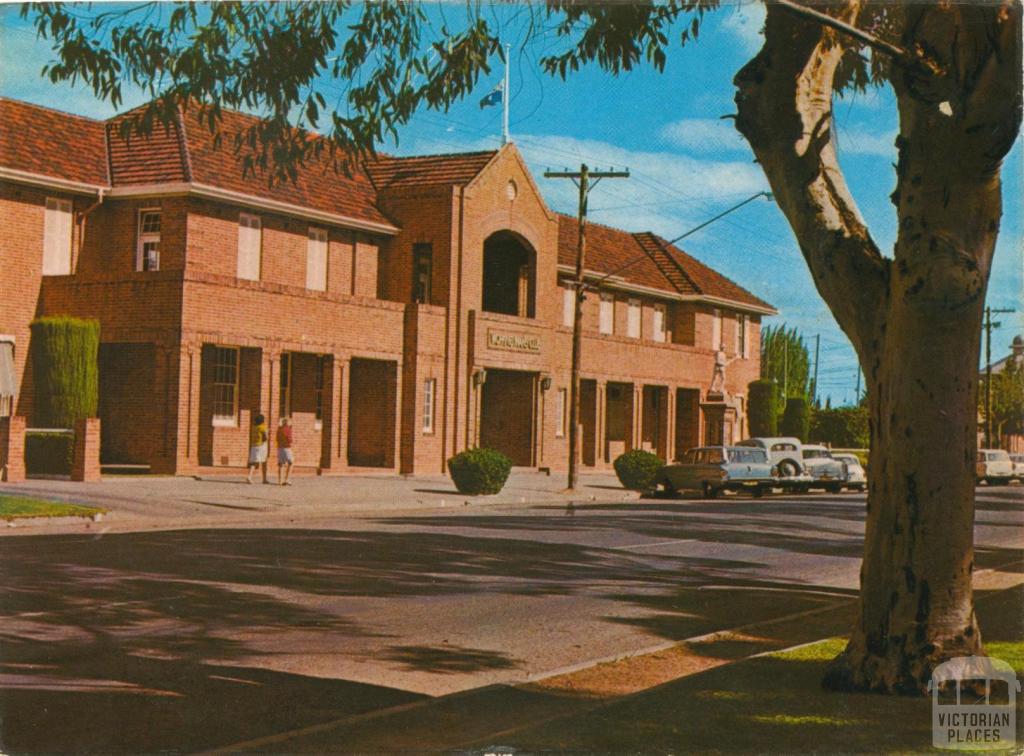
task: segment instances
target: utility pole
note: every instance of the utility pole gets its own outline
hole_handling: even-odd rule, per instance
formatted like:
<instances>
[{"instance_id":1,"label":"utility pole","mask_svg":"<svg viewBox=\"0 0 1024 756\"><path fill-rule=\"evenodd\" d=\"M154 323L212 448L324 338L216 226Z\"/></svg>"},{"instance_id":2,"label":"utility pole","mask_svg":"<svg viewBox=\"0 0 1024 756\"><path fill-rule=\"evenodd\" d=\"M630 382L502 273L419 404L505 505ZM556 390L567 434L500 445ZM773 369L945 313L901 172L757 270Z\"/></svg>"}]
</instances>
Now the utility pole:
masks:
<instances>
[{"instance_id":1,"label":"utility pole","mask_svg":"<svg viewBox=\"0 0 1024 756\"><path fill-rule=\"evenodd\" d=\"M991 379L991 333L992 329L1000 327L1001 323L991 321L991 314L1006 314L1016 312L1012 309L986 307L984 320L985 340L986 384L985 409L985 448L992 448L992 435L991 404L992 400Z\"/></svg>"},{"instance_id":2,"label":"utility pole","mask_svg":"<svg viewBox=\"0 0 1024 756\"><path fill-rule=\"evenodd\" d=\"M579 446L579 404L582 337L582 311L585 294L584 287L584 276L585 270L587 198L590 191L604 178L629 178L629 171L590 171L586 164L581 164L580 171L545 171L545 178L569 178L579 187L578 221L578 239L574 286L575 301L573 327L569 422L569 445L568 490L576 490L578 486Z\"/></svg>"},{"instance_id":3,"label":"utility pole","mask_svg":"<svg viewBox=\"0 0 1024 756\"><path fill-rule=\"evenodd\" d=\"M818 384L818 368L820 339L820 334L817 334L815 338L815 353L814 362L813 385L812 405L817 406Z\"/></svg>"}]
</instances>

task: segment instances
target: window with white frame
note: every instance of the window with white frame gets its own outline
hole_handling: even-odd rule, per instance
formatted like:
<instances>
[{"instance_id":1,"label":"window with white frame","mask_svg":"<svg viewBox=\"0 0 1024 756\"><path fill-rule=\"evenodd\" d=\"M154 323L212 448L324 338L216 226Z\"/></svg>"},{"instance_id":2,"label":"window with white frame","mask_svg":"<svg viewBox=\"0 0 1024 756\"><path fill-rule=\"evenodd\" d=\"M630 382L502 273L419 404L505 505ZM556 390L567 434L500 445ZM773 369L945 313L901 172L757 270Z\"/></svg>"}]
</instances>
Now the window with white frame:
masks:
<instances>
[{"instance_id":1,"label":"window with white frame","mask_svg":"<svg viewBox=\"0 0 1024 756\"><path fill-rule=\"evenodd\" d=\"M744 358L748 358L748 340L747 335L748 319L747 315L741 313L737 315L737 354Z\"/></svg>"},{"instance_id":2,"label":"window with white frame","mask_svg":"<svg viewBox=\"0 0 1024 756\"><path fill-rule=\"evenodd\" d=\"M599 311L599 332L603 334L614 334L614 295L602 293L600 296Z\"/></svg>"},{"instance_id":3,"label":"window with white frame","mask_svg":"<svg viewBox=\"0 0 1024 756\"><path fill-rule=\"evenodd\" d=\"M652 337L655 342L665 342L666 338L665 320L666 318L666 309L665 304L654 304L652 316Z\"/></svg>"},{"instance_id":4,"label":"window with white frame","mask_svg":"<svg viewBox=\"0 0 1024 756\"><path fill-rule=\"evenodd\" d=\"M327 287L328 255L328 233L326 229L311 227L308 230L306 281L306 288L315 291L325 291Z\"/></svg>"},{"instance_id":5,"label":"window with white frame","mask_svg":"<svg viewBox=\"0 0 1024 756\"><path fill-rule=\"evenodd\" d=\"M630 299L628 303L627 318L627 337L640 339L641 335L641 304L639 299Z\"/></svg>"},{"instance_id":6,"label":"window with white frame","mask_svg":"<svg viewBox=\"0 0 1024 756\"><path fill-rule=\"evenodd\" d=\"M161 229L161 211L157 208L139 210L136 257L135 267L136 271L159 271L160 257Z\"/></svg>"},{"instance_id":7,"label":"window with white frame","mask_svg":"<svg viewBox=\"0 0 1024 756\"><path fill-rule=\"evenodd\" d=\"M318 430L322 429L324 404L325 372L329 365L327 355L317 355L315 364L314 383L314 401L315 411L314 428Z\"/></svg>"},{"instance_id":8,"label":"window with white frame","mask_svg":"<svg viewBox=\"0 0 1024 756\"><path fill-rule=\"evenodd\" d=\"M574 326L575 310L575 291L568 283L563 290L563 325L569 327Z\"/></svg>"},{"instance_id":9,"label":"window with white frame","mask_svg":"<svg viewBox=\"0 0 1024 756\"><path fill-rule=\"evenodd\" d=\"M436 379L430 378L424 381L423 392L423 404L422 427L423 433L434 433L434 416L436 383Z\"/></svg>"},{"instance_id":10,"label":"window with white frame","mask_svg":"<svg viewBox=\"0 0 1024 756\"><path fill-rule=\"evenodd\" d=\"M233 426L237 424L239 378L239 364L240 350L235 347L221 347L217 346L212 348L213 370L213 425L229 425Z\"/></svg>"},{"instance_id":11,"label":"window with white frame","mask_svg":"<svg viewBox=\"0 0 1024 756\"><path fill-rule=\"evenodd\" d=\"M712 343L712 349L719 350L723 348L723 332L724 316L722 311L718 309L714 309L713 314Z\"/></svg>"},{"instance_id":12,"label":"window with white frame","mask_svg":"<svg viewBox=\"0 0 1024 756\"><path fill-rule=\"evenodd\" d=\"M567 389L562 388L557 391L556 398L556 414L555 433L556 437L564 437L566 432L567 418Z\"/></svg>"},{"instance_id":13,"label":"window with white frame","mask_svg":"<svg viewBox=\"0 0 1024 756\"><path fill-rule=\"evenodd\" d=\"M70 200L47 197L45 207L44 230L44 242L42 275L69 275L72 271L72 204Z\"/></svg>"},{"instance_id":14,"label":"window with white frame","mask_svg":"<svg viewBox=\"0 0 1024 756\"><path fill-rule=\"evenodd\" d=\"M238 279L253 280L259 280L261 268L261 219L257 216L241 213L239 220L237 275Z\"/></svg>"},{"instance_id":15,"label":"window with white frame","mask_svg":"<svg viewBox=\"0 0 1024 756\"><path fill-rule=\"evenodd\" d=\"M14 414L14 401L16 393L16 376L14 362L14 346L13 337L0 337L0 417L8 417Z\"/></svg>"}]
</instances>

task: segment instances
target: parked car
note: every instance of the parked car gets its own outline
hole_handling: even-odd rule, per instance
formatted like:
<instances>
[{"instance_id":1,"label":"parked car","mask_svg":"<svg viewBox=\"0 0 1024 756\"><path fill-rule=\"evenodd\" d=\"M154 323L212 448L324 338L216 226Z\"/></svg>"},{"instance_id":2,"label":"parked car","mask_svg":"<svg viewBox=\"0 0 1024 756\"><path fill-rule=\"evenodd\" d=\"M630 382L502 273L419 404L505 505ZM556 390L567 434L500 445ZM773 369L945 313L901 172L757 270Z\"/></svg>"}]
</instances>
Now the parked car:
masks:
<instances>
[{"instance_id":1,"label":"parked car","mask_svg":"<svg viewBox=\"0 0 1024 756\"><path fill-rule=\"evenodd\" d=\"M1013 472L1014 478L1020 481L1024 482L1024 453L1009 454L1014 467Z\"/></svg>"},{"instance_id":2,"label":"parked car","mask_svg":"<svg viewBox=\"0 0 1024 756\"><path fill-rule=\"evenodd\" d=\"M762 449L731 446L713 446L689 449L680 462L664 466L659 472L655 483L669 494L691 491L697 491L709 498L714 498L723 490L748 490L755 496L760 496L774 485L773 466Z\"/></svg>"},{"instance_id":3,"label":"parked car","mask_svg":"<svg viewBox=\"0 0 1024 756\"><path fill-rule=\"evenodd\" d=\"M777 474L777 485L796 491L806 491L813 480L804 467L801 441L794 437L781 437L775 438L758 437L739 441L739 446L758 448L764 450Z\"/></svg>"},{"instance_id":4,"label":"parked car","mask_svg":"<svg viewBox=\"0 0 1024 756\"><path fill-rule=\"evenodd\" d=\"M866 487L866 471L857 456L851 453L843 453L833 452L832 457L844 465L845 474L843 486L848 489L864 491Z\"/></svg>"},{"instance_id":5,"label":"parked car","mask_svg":"<svg viewBox=\"0 0 1024 756\"><path fill-rule=\"evenodd\" d=\"M801 454L805 470L811 477L813 481L812 486L824 487L828 491L832 493L841 492L846 476L843 463L833 458L831 451L823 445L806 444L802 446Z\"/></svg>"},{"instance_id":6,"label":"parked car","mask_svg":"<svg viewBox=\"0 0 1024 756\"><path fill-rule=\"evenodd\" d=\"M985 482L991 485L1004 485L1010 482L1014 475L1014 465L1007 451L995 449L979 449L977 453L976 474L978 483Z\"/></svg>"}]
</instances>

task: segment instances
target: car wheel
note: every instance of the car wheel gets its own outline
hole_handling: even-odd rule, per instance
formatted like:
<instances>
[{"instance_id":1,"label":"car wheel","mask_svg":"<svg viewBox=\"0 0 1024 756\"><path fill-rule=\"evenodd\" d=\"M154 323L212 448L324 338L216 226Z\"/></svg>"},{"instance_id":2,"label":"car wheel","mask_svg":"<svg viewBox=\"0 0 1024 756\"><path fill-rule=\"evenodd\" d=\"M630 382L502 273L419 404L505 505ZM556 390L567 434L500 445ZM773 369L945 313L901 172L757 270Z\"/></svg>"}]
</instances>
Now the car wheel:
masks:
<instances>
[{"instance_id":1,"label":"car wheel","mask_svg":"<svg viewBox=\"0 0 1024 756\"><path fill-rule=\"evenodd\" d=\"M761 498L765 493L765 487L758 485L752 490L752 494L754 498Z\"/></svg>"},{"instance_id":2,"label":"car wheel","mask_svg":"<svg viewBox=\"0 0 1024 756\"><path fill-rule=\"evenodd\" d=\"M841 493L842 486L838 484L830 484L826 486L826 491L829 493L836 494Z\"/></svg>"},{"instance_id":3,"label":"car wheel","mask_svg":"<svg viewBox=\"0 0 1024 756\"><path fill-rule=\"evenodd\" d=\"M709 482L705 481L702 486L703 492L705 498L713 499L717 498L719 491Z\"/></svg>"},{"instance_id":4,"label":"car wheel","mask_svg":"<svg viewBox=\"0 0 1024 756\"><path fill-rule=\"evenodd\" d=\"M784 460L778 464L779 473L781 477L795 477L798 473L798 469L795 463L791 460Z\"/></svg>"},{"instance_id":5,"label":"car wheel","mask_svg":"<svg viewBox=\"0 0 1024 756\"><path fill-rule=\"evenodd\" d=\"M667 478L661 481L663 495L668 498L675 498L679 495L677 490Z\"/></svg>"}]
</instances>

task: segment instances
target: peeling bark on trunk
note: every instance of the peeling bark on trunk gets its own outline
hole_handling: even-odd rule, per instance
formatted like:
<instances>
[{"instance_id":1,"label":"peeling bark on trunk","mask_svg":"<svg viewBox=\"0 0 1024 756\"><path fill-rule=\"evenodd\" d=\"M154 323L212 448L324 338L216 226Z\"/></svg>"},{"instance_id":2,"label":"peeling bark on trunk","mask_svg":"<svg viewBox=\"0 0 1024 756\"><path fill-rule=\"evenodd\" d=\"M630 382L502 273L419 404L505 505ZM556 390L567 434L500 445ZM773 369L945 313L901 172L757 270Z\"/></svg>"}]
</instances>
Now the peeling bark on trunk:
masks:
<instances>
[{"instance_id":1,"label":"peeling bark on trunk","mask_svg":"<svg viewBox=\"0 0 1024 756\"><path fill-rule=\"evenodd\" d=\"M896 203L900 228L893 259L883 258L872 240L845 185L831 137L834 76L845 46L836 33L769 3L764 48L737 76L738 129L748 139L796 236L817 287L857 351L867 382L871 423L870 477L859 617L845 652L832 663L826 682L830 687L906 692L924 691L934 666L951 657L984 652L973 608L972 583L977 367L982 310L1001 212L1000 166L1020 127L1020 5L915 5L902 8L903 49L928 56L942 71L938 76L896 67L892 79L900 111ZM847 1L834 16L855 26L861 3Z\"/></svg>"}]
</instances>

